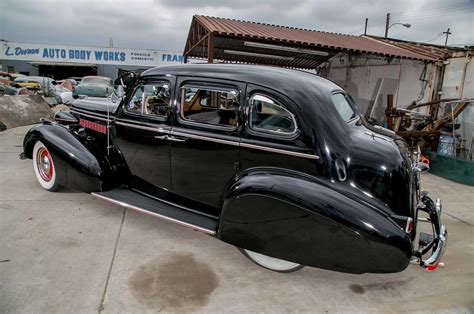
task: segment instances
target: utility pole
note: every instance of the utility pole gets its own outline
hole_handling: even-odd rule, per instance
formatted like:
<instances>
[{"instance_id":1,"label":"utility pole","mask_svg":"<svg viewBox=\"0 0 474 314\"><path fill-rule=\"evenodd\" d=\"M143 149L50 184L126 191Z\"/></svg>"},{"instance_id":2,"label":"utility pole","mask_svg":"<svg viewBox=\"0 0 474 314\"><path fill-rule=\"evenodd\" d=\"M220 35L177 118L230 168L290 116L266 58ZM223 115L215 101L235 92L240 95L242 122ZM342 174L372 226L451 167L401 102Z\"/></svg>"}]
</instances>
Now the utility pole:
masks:
<instances>
[{"instance_id":1,"label":"utility pole","mask_svg":"<svg viewBox=\"0 0 474 314\"><path fill-rule=\"evenodd\" d=\"M385 38L389 37L388 36L388 31L390 23L390 13L387 13L386 18L385 34Z\"/></svg>"},{"instance_id":2,"label":"utility pole","mask_svg":"<svg viewBox=\"0 0 474 314\"><path fill-rule=\"evenodd\" d=\"M442 33L446 35L445 43L445 47L447 47L448 38L450 34L453 34L450 32L450 28L448 28L446 32L444 32Z\"/></svg>"},{"instance_id":3,"label":"utility pole","mask_svg":"<svg viewBox=\"0 0 474 314\"><path fill-rule=\"evenodd\" d=\"M364 35L367 35L368 19L367 17L365 20L365 24Z\"/></svg>"}]
</instances>

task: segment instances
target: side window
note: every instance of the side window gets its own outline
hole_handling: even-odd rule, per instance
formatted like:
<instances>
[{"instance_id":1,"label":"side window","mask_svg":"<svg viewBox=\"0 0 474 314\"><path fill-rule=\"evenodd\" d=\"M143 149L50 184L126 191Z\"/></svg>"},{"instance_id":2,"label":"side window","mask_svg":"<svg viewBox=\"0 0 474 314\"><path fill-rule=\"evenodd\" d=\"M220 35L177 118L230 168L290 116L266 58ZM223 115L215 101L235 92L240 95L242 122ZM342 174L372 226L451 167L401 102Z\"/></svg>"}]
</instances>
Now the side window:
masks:
<instances>
[{"instance_id":1,"label":"side window","mask_svg":"<svg viewBox=\"0 0 474 314\"><path fill-rule=\"evenodd\" d=\"M356 115L356 114L347 100L345 95L341 93L337 93L332 95L332 101L336 109L341 117L345 122L349 122L350 121L357 116Z\"/></svg>"},{"instance_id":2,"label":"side window","mask_svg":"<svg viewBox=\"0 0 474 314\"><path fill-rule=\"evenodd\" d=\"M239 105L238 100L238 92L233 90L222 90L209 88L193 87L183 87L181 90L181 111L180 115L183 120L200 123L212 125L231 127L237 126Z\"/></svg>"},{"instance_id":3,"label":"side window","mask_svg":"<svg viewBox=\"0 0 474 314\"><path fill-rule=\"evenodd\" d=\"M170 88L168 83L151 83L149 84L143 84L136 88L128 103L126 104L125 109L128 112L136 114L163 117L167 117L169 113L170 103Z\"/></svg>"},{"instance_id":4,"label":"side window","mask_svg":"<svg viewBox=\"0 0 474 314\"><path fill-rule=\"evenodd\" d=\"M293 134L297 131L297 127L294 115L290 112L278 101L266 96L259 94L255 94L250 99L250 128L256 131L271 133L281 135L289 135Z\"/></svg>"}]
</instances>

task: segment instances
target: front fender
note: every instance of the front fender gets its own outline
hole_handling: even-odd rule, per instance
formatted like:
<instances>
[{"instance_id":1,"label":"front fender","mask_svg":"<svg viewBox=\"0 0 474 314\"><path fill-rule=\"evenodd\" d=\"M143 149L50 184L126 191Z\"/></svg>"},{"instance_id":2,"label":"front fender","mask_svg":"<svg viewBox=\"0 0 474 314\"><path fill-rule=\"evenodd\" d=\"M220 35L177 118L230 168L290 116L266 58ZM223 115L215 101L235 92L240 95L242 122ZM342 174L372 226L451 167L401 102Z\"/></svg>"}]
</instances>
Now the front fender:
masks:
<instances>
[{"instance_id":1,"label":"front fender","mask_svg":"<svg viewBox=\"0 0 474 314\"><path fill-rule=\"evenodd\" d=\"M58 181L60 185L67 186L87 192L96 191L101 189L102 183L107 175L105 171L107 160L98 158L92 154L86 146L67 129L62 126L54 124L41 124L30 129L25 136L23 143L24 155L31 159L34 145L36 141L40 140L48 149L52 155L57 169Z\"/></svg>"},{"instance_id":2,"label":"front fender","mask_svg":"<svg viewBox=\"0 0 474 314\"><path fill-rule=\"evenodd\" d=\"M219 224L218 237L224 241L242 248L309 266L353 273L376 272L396 272L405 269L409 263L412 252L411 239L394 222L378 211L364 203L341 193L332 188L331 184L308 175L290 170L271 168L254 168L247 171L238 177L227 189Z\"/></svg>"}]
</instances>

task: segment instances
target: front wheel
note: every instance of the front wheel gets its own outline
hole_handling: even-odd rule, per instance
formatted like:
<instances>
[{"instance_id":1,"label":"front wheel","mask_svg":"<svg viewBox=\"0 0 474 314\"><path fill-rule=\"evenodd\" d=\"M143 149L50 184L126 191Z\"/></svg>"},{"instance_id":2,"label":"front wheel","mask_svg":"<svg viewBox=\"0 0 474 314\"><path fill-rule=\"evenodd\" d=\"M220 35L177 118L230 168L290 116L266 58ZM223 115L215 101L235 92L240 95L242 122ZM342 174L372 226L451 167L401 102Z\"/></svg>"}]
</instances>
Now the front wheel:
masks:
<instances>
[{"instance_id":1,"label":"front wheel","mask_svg":"<svg viewBox=\"0 0 474 314\"><path fill-rule=\"evenodd\" d=\"M258 265L262 267L276 272L287 273L296 271L304 267L304 265L275 258L258 253L251 251L243 249L238 248L241 253L243 254L253 262Z\"/></svg>"},{"instance_id":2,"label":"front wheel","mask_svg":"<svg viewBox=\"0 0 474 314\"><path fill-rule=\"evenodd\" d=\"M49 191L55 191L61 188L60 187L57 182L57 176L52 157L49 151L46 147L41 141L37 141L34 146L32 155L34 172L38 181L43 188Z\"/></svg>"}]
</instances>

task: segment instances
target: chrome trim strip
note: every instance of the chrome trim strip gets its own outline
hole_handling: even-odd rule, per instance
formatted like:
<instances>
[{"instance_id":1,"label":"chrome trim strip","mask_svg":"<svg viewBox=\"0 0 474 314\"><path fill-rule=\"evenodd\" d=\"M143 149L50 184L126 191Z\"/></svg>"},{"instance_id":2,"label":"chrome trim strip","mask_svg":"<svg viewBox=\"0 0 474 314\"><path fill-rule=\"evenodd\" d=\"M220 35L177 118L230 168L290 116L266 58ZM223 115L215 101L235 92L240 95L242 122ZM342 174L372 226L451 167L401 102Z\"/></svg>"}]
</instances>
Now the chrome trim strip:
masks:
<instances>
[{"instance_id":1,"label":"chrome trim strip","mask_svg":"<svg viewBox=\"0 0 474 314\"><path fill-rule=\"evenodd\" d=\"M239 146L239 141L230 141L217 138L209 137L207 137L199 135L185 133L173 131L171 131L171 135L179 136L184 137L201 140L213 142L235 146Z\"/></svg>"},{"instance_id":2,"label":"chrome trim strip","mask_svg":"<svg viewBox=\"0 0 474 314\"><path fill-rule=\"evenodd\" d=\"M245 143L240 142L240 146L243 147L260 150L270 152L282 154L299 157L318 160L320 157L316 155L309 154L290 151L274 148L257 145Z\"/></svg>"},{"instance_id":3,"label":"chrome trim strip","mask_svg":"<svg viewBox=\"0 0 474 314\"><path fill-rule=\"evenodd\" d=\"M217 138L209 137L193 134L174 131L170 131L170 135L185 137L194 139L207 141L234 146L239 146L259 150L275 153L283 154L291 156L317 160L320 158L319 156L305 153L301 153L263 146L245 143L237 141L230 141ZM151 127L123 122L117 119L114 124L130 127L151 131L160 132L169 132L169 129Z\"/></svg>"},{"instance_id":4,"label":"chrome trim strip","mask_svg":"<svg viewBox=\"0 0 474 314\"><path fill-rule=\"evenodd\" d=\"M169 217L160 214L154 213L138 207L122 202L97 194L93 192L93 193L90 194L93 196L120 206L134 210L155 217L159 218L185 226L211 235L215 235L216 233L215 231L204 228L185 222Z\"/></svg>"},{"instance_id":5,"label":"chrome trim strip","mask_svg":"<svg viewBox=\"0 0 474 314\"><path fill-rule=\"evenodd\" d=\"M103 117L96 116L92 114L88 114L78 111L75 109L71 109L70 111L74 113L75 113L91 118L96 119L107 122L111 122L111 120L106 118L101 118Z\"/></svg>"},{"instance_id":6,"label":"chrome trim strip","mask_svg":"<svg viewBox=\"0 0 474 314\"><path fill-rule=\"evenodd\" d=\"M160 128L154 127L143 126L143 125L132 124L116 120L115 123L115 124L129 127L141 129L150 131L161 132L169 132L169 129Z\"/></svg>"}]
</instances>

